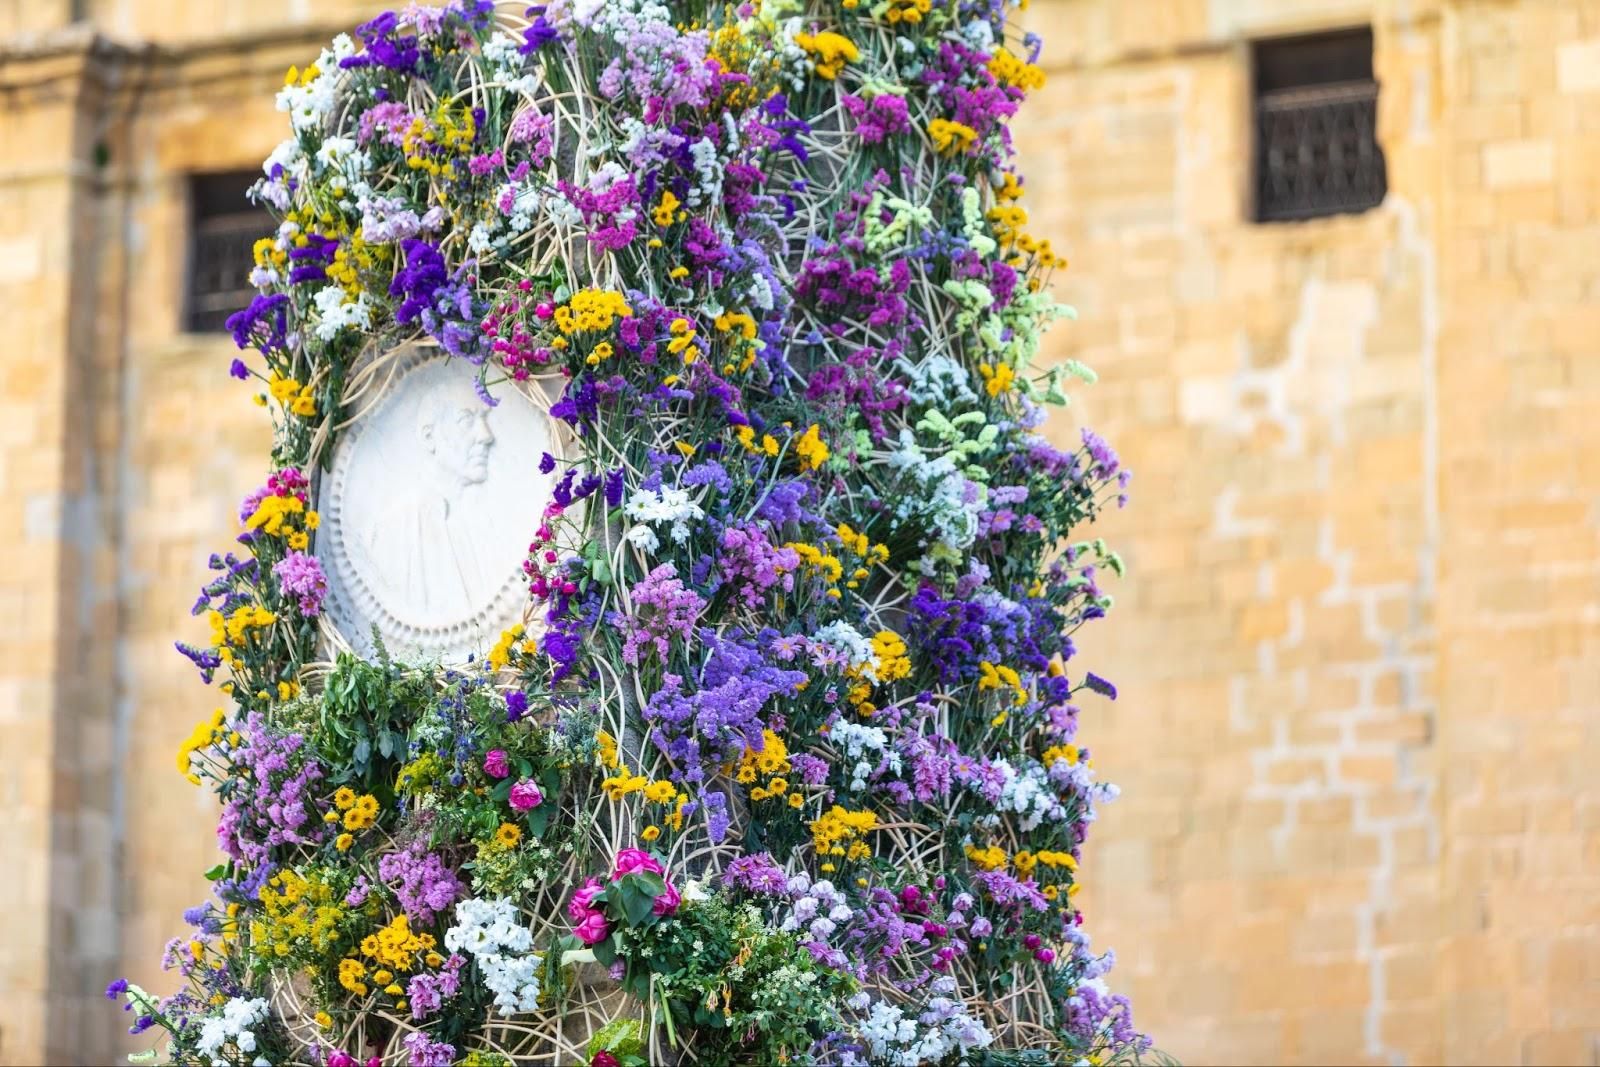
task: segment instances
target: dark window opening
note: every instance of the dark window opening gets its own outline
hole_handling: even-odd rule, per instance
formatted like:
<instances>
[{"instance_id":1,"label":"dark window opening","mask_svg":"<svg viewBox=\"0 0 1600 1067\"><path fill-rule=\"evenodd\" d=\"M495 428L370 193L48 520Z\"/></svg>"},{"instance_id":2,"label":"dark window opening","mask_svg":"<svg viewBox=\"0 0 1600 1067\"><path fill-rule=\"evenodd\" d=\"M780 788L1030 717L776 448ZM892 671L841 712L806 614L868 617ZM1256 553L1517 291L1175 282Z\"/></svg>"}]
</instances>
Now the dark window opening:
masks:
<instances>
[{"instance_id":1,"label":"dark window opening","mask_svg":"<svg viewBox=\"0 0 1600 1067\"><path fill-rule=\"evenodd\" d=\"M1259 41L1253 44L1253 89L1255 132L1255 214L1258 221L1292 220L1367 210L1381 203L1387 191L1385 159L1376 137L1378 85L1373 76L1371 28L1360 29Z\"/></svg>"},{"instance_id":2,"label":"dark window opening","mask_svg":"<svg viewBox=\"0 0 1600 1067\"><path fill-rule=\"evenodd\" d=\"M192 175L189 190L189 244L183 320L185 331L199 333L221 332L228 316L248 305L255 291L249 280L255 241L274 232L274 221L267 211L248 200L246 193L259 175L255 171Z\"/></svg>"}]
</instances>

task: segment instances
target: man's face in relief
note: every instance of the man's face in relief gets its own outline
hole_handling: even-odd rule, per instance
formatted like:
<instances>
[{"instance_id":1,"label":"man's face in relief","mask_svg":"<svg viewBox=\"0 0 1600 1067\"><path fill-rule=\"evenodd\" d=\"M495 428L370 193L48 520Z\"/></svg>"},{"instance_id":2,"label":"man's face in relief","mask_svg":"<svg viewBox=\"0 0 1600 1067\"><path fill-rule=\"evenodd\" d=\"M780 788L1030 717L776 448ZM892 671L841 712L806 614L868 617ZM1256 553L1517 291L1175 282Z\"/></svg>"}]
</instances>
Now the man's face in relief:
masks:
<instances>
[{"instance_id":1,"label":"man's face in relief","mask_svg":"<svg viewBox=\"0 0 1600 1067\"><path fill-rule=\"evenodd\" d=\"M465 404L453 398L440 402L433 410L432 417L419 428L424 446L436 466L451 482L462 486L481 483L487 478L489 452L496 439L488 424L489 408L472 396Z\"/></svg>"}]
</instances>

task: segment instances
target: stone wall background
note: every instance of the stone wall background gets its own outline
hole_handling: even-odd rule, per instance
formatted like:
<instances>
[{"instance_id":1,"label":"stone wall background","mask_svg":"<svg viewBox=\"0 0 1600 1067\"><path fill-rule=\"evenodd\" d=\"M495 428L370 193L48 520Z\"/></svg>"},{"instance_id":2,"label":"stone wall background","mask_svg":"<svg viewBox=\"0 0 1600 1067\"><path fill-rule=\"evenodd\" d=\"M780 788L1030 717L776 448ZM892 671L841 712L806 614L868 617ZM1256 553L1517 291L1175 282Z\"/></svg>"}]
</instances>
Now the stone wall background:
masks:
<instances>
[{"instance_id":1,"label":"stone wall background","mask_svg":"<svg viewBox=\"0 0 1600 1067\"><path fill-rule=\"evenodd\" d=\"M1120 700L1086 707L1085 736L1103 773L1125 786L1089 845L1085 907L1099 944L1119 951L1116 979L1162 1046L1186 1062L1591 1063L1600 1051L1600 580L1600 0L1035 0L1026 21L1045 36L1049 80L1016 127L1034 225L1073 261L1055 287L1083 316L1051 335L1051 358L1080 357L1103 375L1052 428L1064 442L1081 422L1110 436L1136 474L1133 506L1103 524L1131 565L1111 617L1082 634L1083 661L1120 683ZM187 610L209 554L229 544L237 501L265 472L265 421L225 373L231 342L179 332L188 173L254 167L284 131L271 99L285 69L380 5L342 0L0 0L0 299L9 345L0 365L0 852L11 876L0 932L0 1063L106 1062L128 1042L97 990L122 972L148 979L213 858L210 803L173 771L171 751L215 700L170 647L203 631ZM1372 24L1390 197L1371 213L1293 224L1249 222L1249 37Z\"/></svg>"}]
</instances>

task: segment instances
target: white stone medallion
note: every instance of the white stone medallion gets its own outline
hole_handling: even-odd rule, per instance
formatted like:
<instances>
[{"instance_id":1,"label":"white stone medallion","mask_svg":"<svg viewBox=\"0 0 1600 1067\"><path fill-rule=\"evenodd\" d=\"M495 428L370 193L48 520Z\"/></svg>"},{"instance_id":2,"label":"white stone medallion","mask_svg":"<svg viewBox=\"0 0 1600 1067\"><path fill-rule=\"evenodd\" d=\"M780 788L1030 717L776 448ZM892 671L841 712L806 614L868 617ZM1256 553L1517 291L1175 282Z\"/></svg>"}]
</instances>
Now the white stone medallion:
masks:
<instances>
[{"instance_id":1,"label":"white stone medallion","mask_svg":"<svg viewBox=\"0 0 1600 1067\"><path fill-rule=\"evenodd\" d=\"M521 565L551 494L554 478L537 469L543 452L557 452L551 418L522 393L506 386L496 390L497 406L486 405L474 388L475 367L421 347L386 359L386 387L344 432L317 494L322 523L315 544L328 578L328 618L343 639L361 655L373 655L372 628L376 627L390 653L405 660L456 663L486 651L505 628L523 619L528 599Z\"/></svg>"}]
</instances>

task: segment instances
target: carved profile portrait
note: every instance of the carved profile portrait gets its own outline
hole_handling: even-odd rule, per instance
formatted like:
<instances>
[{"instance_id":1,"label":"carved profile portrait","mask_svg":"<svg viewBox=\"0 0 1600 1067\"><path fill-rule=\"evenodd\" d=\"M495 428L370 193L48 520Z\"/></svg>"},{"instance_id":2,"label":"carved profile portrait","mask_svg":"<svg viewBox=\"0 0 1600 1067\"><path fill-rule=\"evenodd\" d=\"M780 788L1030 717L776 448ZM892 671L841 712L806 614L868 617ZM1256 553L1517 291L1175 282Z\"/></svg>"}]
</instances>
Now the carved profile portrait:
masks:
<instances>
[{"instance_id":1,"label":"carved profile portrait","mask_svg":"<svg viewBox=\"0 0 1600 1067\"><path fill-rule=\"evenodd\" d=\"M551 480L536 469L541 454L552 449L549 418L520 393L506 389L492 408L476 392L473 366L441 356L407 358L385 394L356 420L339 445L321 500L328 525L318 543L329 573L332 619L351 645L364 650L373 624L397 652L451 659L484 649L513 618L522 598L521 562L549 495Z\"/></svg>"}]
</instances>

